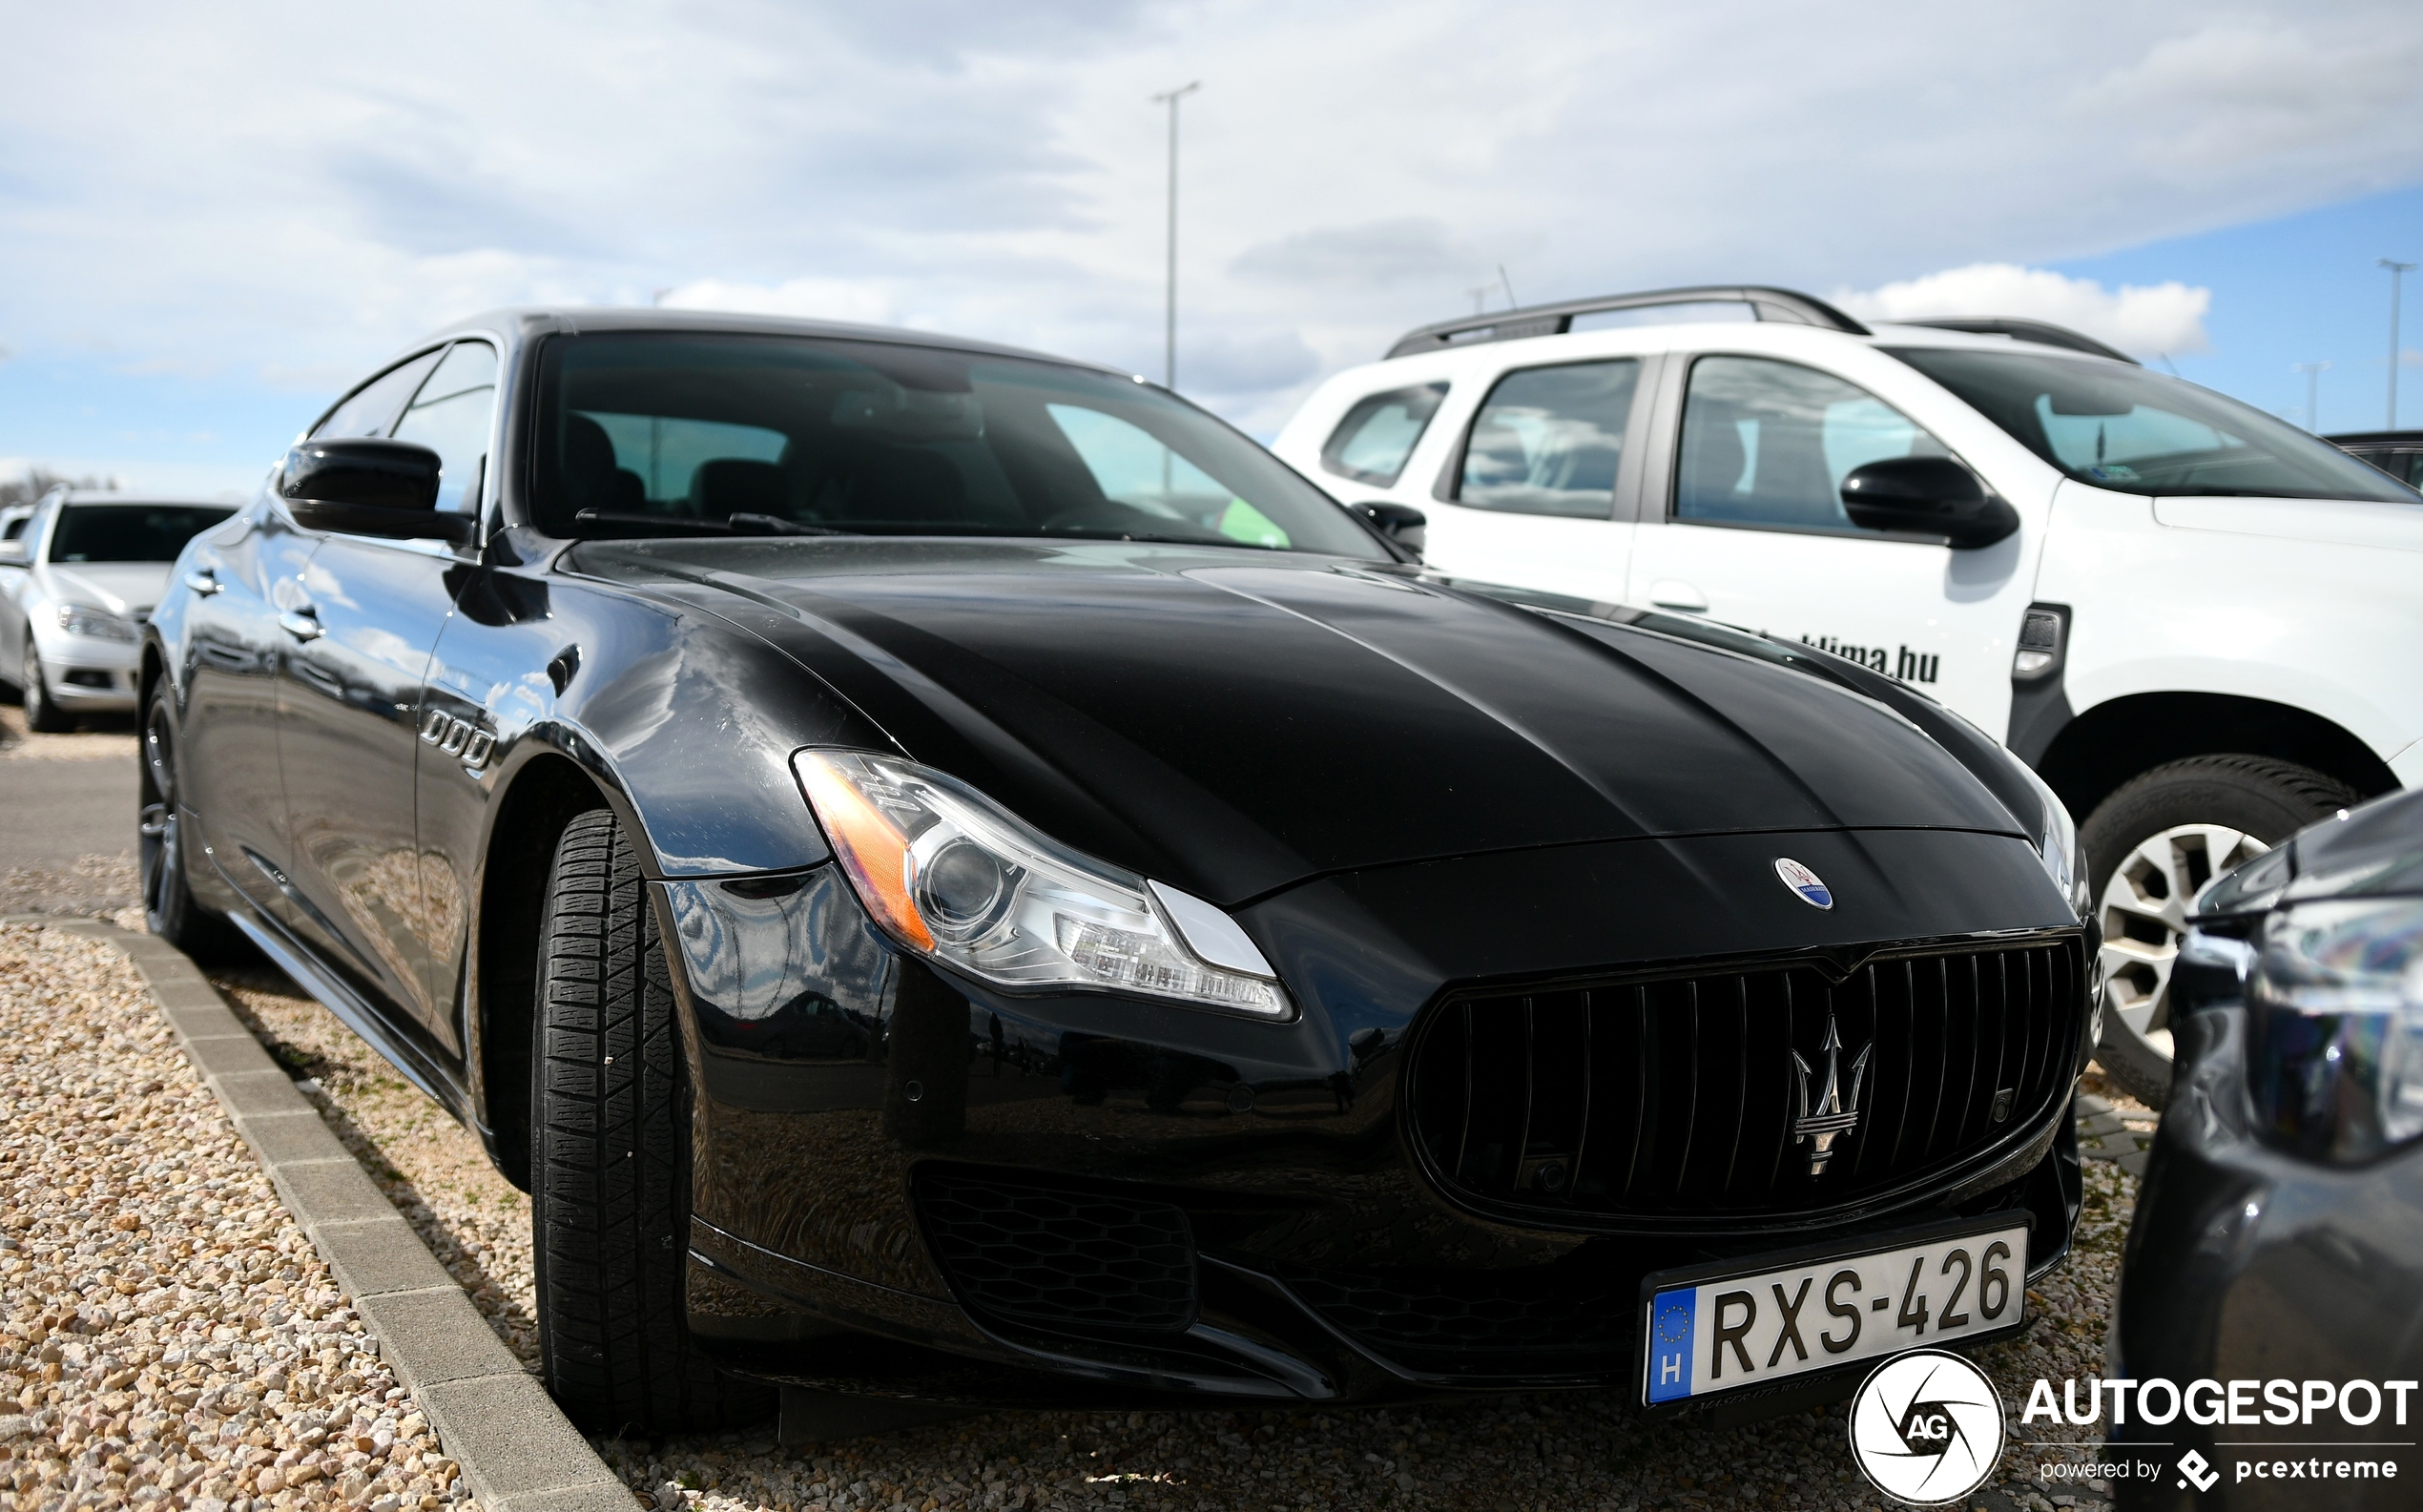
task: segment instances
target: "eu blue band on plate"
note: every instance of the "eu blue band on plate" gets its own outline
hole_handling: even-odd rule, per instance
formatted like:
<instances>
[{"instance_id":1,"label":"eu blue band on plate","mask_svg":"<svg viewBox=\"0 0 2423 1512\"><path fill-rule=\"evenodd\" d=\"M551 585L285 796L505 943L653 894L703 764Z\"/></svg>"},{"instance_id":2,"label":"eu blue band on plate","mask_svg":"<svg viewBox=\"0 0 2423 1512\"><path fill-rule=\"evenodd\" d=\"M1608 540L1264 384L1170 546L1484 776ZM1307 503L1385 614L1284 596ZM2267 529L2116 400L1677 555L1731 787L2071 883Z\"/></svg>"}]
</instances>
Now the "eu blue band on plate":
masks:
<instances>
[{"instance_id":1,"label":"eu blue band on plate","mask_svg":"<svg viewBox=\"0 0 2423 1512\"><path fill-rule=\"evenodd\" d=\"M1651 1403L1687 1398L1690 1395L1697 1293L1696 1287L1657 1294L1651 1302L1651 1339L1647 1398Z\"/></svg>"}]
</instances>

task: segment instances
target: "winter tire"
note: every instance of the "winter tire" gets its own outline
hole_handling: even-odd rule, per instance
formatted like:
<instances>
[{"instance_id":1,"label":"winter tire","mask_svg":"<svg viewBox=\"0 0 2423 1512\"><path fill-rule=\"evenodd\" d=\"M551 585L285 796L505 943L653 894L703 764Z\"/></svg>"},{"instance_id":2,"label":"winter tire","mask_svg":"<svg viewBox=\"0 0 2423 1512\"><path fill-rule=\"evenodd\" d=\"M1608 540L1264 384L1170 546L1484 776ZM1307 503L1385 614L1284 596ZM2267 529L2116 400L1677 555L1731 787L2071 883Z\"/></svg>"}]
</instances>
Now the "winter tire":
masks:
<instances>
[{"instance_id":1,"label":"winter tire","mask_svg":"<svg viewBox=\"0 0 2423 1512\"><path fill-rule=\"evenodd\" d=\"M593 1433L699 1431L768 1419L775 1405L771 1389L724 1377L694 1345L686 1327L684 1288L689 1217L687 1080L663 948L632 848L611 813L600 809L571 819L556 848L545 897L538 962L532 1064L532 1212L538 1320L544 1384L575 1421Z\"/></svg>"},{"instance_id":2,"label":"winter tire","mask_svg":"<svg viewBox=\"0 0 2423 1512\"><path fill-rule=\"evenodd\" d=\"M2206 884L2309 824L2359 800L2353 790L2331 777L2285 761L2247 755L2215 755L2174 761L2143 773L2113 793L2089 817L2080 835L2104 940L2102 952L2102 1038L2097 1058L2113 1078L2153 1108L2165 1106L2173 1054L2166 998L2169 976L2194 899Z\"/></svg>"}]
</instances>

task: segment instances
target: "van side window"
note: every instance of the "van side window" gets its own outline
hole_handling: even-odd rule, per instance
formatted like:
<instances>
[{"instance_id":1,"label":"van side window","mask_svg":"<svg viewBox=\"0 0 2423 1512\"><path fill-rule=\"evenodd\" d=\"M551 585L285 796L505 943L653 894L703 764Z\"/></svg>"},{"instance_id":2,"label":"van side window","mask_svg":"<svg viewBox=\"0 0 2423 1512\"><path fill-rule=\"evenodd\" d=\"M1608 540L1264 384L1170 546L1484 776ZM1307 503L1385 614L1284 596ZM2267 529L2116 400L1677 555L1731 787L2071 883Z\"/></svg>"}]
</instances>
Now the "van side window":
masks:
<instances>
[{"instance_id":1,"label":"van side window","mask_svg":"<svg viewBox=\"0 0 2423 1512\"><path fill-rule=\"evenodd\" d=\"M1951 455L1939 442L1892 407L1852 383L1794 363L1756 358L1713 355L1696 361L1687 388L1674 505L1675 519L1825 531L1853 531L1837 491L1844 477L1856 466L1890 457Z\"/></svg>"},{"instance_id":2,"label":"van side window","mask_svg":"<svg viewBox=\"0 0 2423 1512\"><path fill-rule=\"evenodd\" d=\"M1377 487L1393 487L1448 390L1446 383L1437 383L1372 395L1356 402L1334 430L1319 453L1323 468L1333 474Z\"/></svg>"},{"instance_id":3,"label":"van side window","mask_svg":"<svg viewBox=\"0 0 2423 1512\"><path fill-rule=\"evenodd\" d=\"M1612 516L1614 486L1641 368L1636 358L1515 370L1503 376L1490 392L1474 422L1461 463L1455 501L1471 507L1525 513L1605 519Z\"/></svg>"}]
</instances>

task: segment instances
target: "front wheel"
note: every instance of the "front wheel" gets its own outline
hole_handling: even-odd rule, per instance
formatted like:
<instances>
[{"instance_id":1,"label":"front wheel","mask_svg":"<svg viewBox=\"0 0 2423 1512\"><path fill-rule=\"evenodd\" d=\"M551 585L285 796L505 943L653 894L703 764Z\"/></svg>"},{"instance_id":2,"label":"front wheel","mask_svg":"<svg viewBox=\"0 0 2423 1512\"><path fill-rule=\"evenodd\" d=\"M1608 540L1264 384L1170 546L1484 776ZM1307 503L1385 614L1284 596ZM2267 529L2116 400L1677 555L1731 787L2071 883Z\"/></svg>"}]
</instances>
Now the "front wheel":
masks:
<instances>
[{"instance_id":1,"label":"front wheel","mask_svg":"<svg viewBox=\"0 0 2423 1512\"><path fill-rule=\"evenodd\" d=\"M597 1433L697 1431L760 1420L774 1414L772 1390L725 1377L696 1349L687 1331L684 1287L689 1222L687 1078L665 957L634 851L610 811L575 817L558 841L545 897L533 1018L531 1184L537 1312L544 1383L574 1421Z\"/></svg>"},{"instance_id":2,"label":"front wheel","mask_svg":"<svg viewBox=\"0 0 2423 1512\"><path fill-rule=\"evenodd\" d=\"M2102 951L2103 1036L2097 1058L2113 1078L2153 1108L2165 1106L2171 1076L2173 1051L2167 987L2194 898L2211 880L2260 855L2308 824L2359 801L2354 791L2333 777L2293 763L2247 755L2218 755L2184 759L2154 768L2121 787L2093 811L2080 833L2104 939Z\"/></svg>"},{"instance_id":3,"label":"front wheel","mask_svg":"<svg viewBox=\"0 0 2423 1512\"><path fill-rule=\"evenodd\" d=\"M29 642L24 658L20 683L23 714L29 730L37 733L53 734L70 732L75 722L58 707L48 687L47 677L36 652Z\"/></svg>"}]
</instances>

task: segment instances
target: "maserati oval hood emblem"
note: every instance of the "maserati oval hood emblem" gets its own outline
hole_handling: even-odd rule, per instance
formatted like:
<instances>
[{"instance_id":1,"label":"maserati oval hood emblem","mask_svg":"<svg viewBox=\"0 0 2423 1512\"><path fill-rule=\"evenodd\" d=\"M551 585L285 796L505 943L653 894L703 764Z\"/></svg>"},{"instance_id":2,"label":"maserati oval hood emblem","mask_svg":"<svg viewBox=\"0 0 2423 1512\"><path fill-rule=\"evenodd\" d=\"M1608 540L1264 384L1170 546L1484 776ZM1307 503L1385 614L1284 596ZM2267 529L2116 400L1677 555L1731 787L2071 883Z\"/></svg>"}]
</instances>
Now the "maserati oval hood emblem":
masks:
<instances>
[{"instance_id":1,"label":"maserati oval hood emblem","mask_svg":"<svg viewBox=\"0 0 2423 1512\"><path fill-rule=\"evenodd\" d=\"M1833 901L1830 889L1813 871L1796 860L1787 858L1779 858L1773 862L1776 873L1785 885L1805 901L1820 909L1832 909Z\"/></svg>"}]
</instances>

